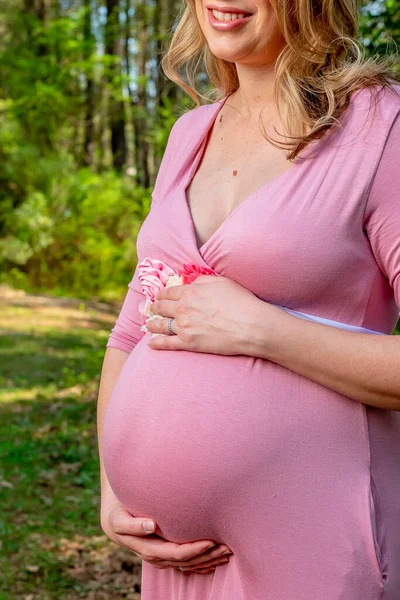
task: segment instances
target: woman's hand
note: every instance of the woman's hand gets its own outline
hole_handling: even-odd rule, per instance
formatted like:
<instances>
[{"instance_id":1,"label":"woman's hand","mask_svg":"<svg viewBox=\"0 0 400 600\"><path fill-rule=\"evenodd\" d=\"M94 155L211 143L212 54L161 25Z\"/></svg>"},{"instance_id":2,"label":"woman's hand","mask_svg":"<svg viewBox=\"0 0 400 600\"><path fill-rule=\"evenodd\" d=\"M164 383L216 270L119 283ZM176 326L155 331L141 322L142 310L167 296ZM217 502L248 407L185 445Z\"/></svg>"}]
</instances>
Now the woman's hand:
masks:
<instances>
[{"instance_id":1,"label":"woman's hand","mask_svg":"<svg viewBox=\"0 0 400 600\"><path fill-rule=\"evenodd\" d=\"M261 305L265 304L245 287L226 277L207 275L201 275L192 284L173 286L162 289L151 306L151 312L168 318L148 320L146 324L148 332L166 334L153 337L148 342L149 347L156 349L186 350L227 355L245 354L250 333L256 326ZM175 317L171 327L176 335L170 335L167 326L169 317Z\"/></svg>"},{"instance_id":2,"label":"woman's hand","mask_svg":"<svg viewBox=\"0 0 400 600\"><path fill-rule=\"evenodd\" d=\"M204 540L181 544L169 542L154 534L153 530L147 531L144 527L146 522L153 521L143 518L135 518L119 502L113 504L109 510L102 506L101 526L104 532L111 540L120 546L128 549L138 556L141 560L148 562L153 566L160 569L182 567L185 572L190 571L206 574L214 571L217 565L227 562L228 556L233 553L225 544L217 544L211 540Z\"/></svg>"}]
</instances>

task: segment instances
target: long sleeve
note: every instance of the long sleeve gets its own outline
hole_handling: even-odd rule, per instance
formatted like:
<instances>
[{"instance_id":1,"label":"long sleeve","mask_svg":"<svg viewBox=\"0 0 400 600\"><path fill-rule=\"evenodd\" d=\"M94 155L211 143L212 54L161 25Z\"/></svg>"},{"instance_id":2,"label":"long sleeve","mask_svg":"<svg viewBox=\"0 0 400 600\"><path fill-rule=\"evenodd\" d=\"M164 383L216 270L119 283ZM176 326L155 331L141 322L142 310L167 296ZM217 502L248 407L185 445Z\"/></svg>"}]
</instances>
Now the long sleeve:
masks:
<instances>
[{"instance_id":1,"label":"long sleeve","mask_svg":"<svg viewBox=\"0 0 400 600\"><path fill-rule=\"evenodd\" d=\"M379 267L389 282L394 291L396 303L400 311L400 163L399 159L400 149L400 110L395 118L386 141L373 181L368 198L364 218L364 229L366 233L376 261Z\"/></svg>"},{"instance_id":2,"label":"long sleeve","mask_svg":"<svg viewBox=\"0 0 400 600\"><path fill-rule=\"evenodd\" d=\"M106 346L119 349L128 353L132 351L144 334L140 329L142 322L142 316L139 310L139 303L146 298L142 293L140 282L138 278L138 269L136 268L132 279L128 285L128 289L122 306L119 315L108 339Z\"/></svg>"}]
</instances>

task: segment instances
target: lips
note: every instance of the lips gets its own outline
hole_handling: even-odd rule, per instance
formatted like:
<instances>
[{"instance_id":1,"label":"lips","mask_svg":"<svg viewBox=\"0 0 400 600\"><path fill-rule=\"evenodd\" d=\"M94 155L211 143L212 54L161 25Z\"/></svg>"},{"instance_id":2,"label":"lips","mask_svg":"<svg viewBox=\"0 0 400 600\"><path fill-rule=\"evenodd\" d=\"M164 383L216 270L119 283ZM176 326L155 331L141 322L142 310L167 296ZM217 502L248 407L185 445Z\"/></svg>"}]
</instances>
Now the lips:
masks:
<instances>
[{"instance_id":1,"label":"lips","mask_svg":"<svg viewBox=\"0 0 400 600\"><path fill-rule=\"evenodd\" d=\"M218 13L218 9L209 8L207 11L208 15L208 21L210 25L214 30L222 32L226 32L238 30L247 25L252 18L254 16L248 12L246 16L245 13L234 13L239 15L236 17L231 17L226 20L217 18L214 16L214 12ZM224 14L222 10L219 14ZM230 11L224 11L226 13Z\"/></svg>"},{"instance_id":2,"label":"lips","mask_svg":"<svg viewBox=\"0 0 400 600\"><path fill-rule=\"evenodd\" d=\"M245 9L241 8L224 6L220 7L216 5L210 5L206 7L209 10L216 10L220 12L227 13L239 14L252 15L253 13Z\"/></svg>"}]
</instances>

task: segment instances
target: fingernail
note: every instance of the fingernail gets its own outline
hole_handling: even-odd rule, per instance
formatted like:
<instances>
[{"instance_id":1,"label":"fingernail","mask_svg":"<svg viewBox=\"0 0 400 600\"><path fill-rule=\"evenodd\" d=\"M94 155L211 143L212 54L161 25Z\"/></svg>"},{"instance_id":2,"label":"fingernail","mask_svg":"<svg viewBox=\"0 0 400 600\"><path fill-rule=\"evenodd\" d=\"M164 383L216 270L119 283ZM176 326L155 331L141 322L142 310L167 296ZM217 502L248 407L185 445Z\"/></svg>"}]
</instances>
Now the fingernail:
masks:
<instances>
[{"instance_id":1,"label":"fingernail","mask_svg":"<svg viewBox=\"0 0 400 600\"><path fill-rule=\"evenodd\" d=\"M223 557L223 555L232 554L232 551L227 550L223 552L222 555Z\"/></svg>"},{"instance_id":2,"label":"fingernail","mask_svg":"<svg viewBox=\"0 0 400 600\"><path fill-rule=\"evenodd\" d=\"M144 520L143 525L144 530L149 532L154 531L155 527L154 526L154 522L150 521L145 521Z\"/></svg>"}]
</instances>

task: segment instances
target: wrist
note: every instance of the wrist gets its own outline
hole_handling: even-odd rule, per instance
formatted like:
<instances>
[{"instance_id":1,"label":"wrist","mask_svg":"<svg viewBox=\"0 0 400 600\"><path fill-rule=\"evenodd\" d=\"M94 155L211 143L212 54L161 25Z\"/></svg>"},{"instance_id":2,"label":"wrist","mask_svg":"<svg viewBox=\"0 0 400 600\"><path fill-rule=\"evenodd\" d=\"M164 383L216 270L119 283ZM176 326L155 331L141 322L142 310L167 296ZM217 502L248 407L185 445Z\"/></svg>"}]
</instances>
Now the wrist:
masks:
<instances>
[{"instance_id":1,"label":"wrist","mask_svg":"<svg viewBox=\"0 0 400 600\"><path fill-rule=\"evenodd\" d=\"M264 301L257 299L258 303L254 311L252 311L245 343L245 354L251 356L265 359L277 362L282 353L282 349L288 346L285 338L290 334L292 317L284 310Z\"/></svg>"}]
</instances>

